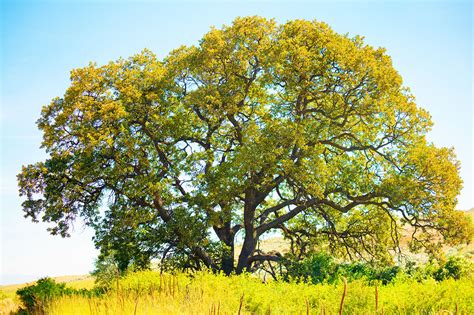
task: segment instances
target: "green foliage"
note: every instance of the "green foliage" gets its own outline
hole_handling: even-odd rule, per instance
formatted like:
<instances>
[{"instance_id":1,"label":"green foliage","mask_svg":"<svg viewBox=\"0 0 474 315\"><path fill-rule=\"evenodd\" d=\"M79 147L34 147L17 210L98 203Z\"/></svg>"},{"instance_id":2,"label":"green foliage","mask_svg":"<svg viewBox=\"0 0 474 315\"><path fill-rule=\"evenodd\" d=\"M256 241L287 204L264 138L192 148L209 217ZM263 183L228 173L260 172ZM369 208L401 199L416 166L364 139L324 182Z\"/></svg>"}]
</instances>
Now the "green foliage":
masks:
<instances>
[{"instance_id":1,"label":"green foliage","mask_svg":"<svg viewBox=\"0 0 474 315\"><path fill-rule=\"evenodd\" d=\"M101 288L107 288L111 287L114 282L122 275L125 273L120 270L115 257L109 257L111 256L100 259L97 259L95 263L95 268L91 275L94 276L96 285Z\"/></svg>"},{"instance_id":2,"label":"green foliage","mask_svg":"<svg viewBox=\"0 0 474 315\"><path fill-rule=\"evenodd\" d=\"M361 37L336 34L327 24L316 21L295 20L279 25L273 20L255 16L235 19L231 25L212 29L194 46L177 48L161 61L148 49L127 59L120 59L101 66L93 64L71 71L71 84L63 95L44 106L37 124L43 134L43 147L49 156L46 160L23 167L18 177L20 195L24 197L23 208L26 217L50 223L50 233L67 236L74 220L82 220L97 231L94 240L104 259L113 252L121 271L132 265L146 268L151 260L172 257L187 269L209 268L240 273L269 258L275 260L280 256L258 252L256 245L262 236L277 229L294 241L292 251L306 255L309 246L324 244L339 256L356 260L365 259L384 264L391 262L389 250L397 247L404 224L414 227L411 249L424 249L435 255L443 243L456 244L471 241L474 229L465 216L454 209L462 184L458 171L459 163L452 149L436 147L425 138L432 125L429 113L418 107L384 49L366 45ZM233 260L236 235L240 230L244 240L236 267Z\"/></svg>"},{"instance_id":3,"label":"green foliage","mask_svg":"<svg viewBox=\"0 0 474 315\"><path fill-rule=\"evenodd\" d=\"M47 310L51 302L63 296L83 296L87 297L100 296L105 292L104 288L97 287L90 290L84 289L75 289L67 287L65 283L57 283L53 278L46 277L38 280L35 284L24 287L17 290L16 293L19 297L24 307L21 311L30 314L48 314Z\"/></svg>"},{"instance_id":4,"label":"green foliage","mask_svg":"<svg viewBox=\"0 0 474 315\"><path fill-rule=\"evenodd\" d=\"M379 283L384 285L397 282L409 281L410 282L415 281L422 282L428 280L442 281L448 279L453 279L458 280L462 278L468 278L474 275L474 270L472 262L460 256L451 256L444 262L433 261L425 265L419 266L413 262L407 262L406 266L374 266L370 264L362 262L342 263L336 262L332 256L324 252L317 252L299 261L287 259L283 261L284 270L283 275L283 279L287 281L294 279L300 281L309 282L314 284L325 283L331 284L340 282L341 277L345 277L349 282L356 280L364 280L370 283Z\"/></svg>"},{"instance_id":5,"label":"green foliage","mask_svg":"<svg viewBox=\"0 0 474 315\"><path fill-rule=\"evenodd\" d=\"M408 262L406 266L403 270L404 274L403 278L421 282L430 279L441 281L448 279L453 279L457 280L463 278L470 278L474 276L474 266L472 261L462 256L449 256L446 261L431 261L425 265L419 266L412 262Z\"/></svg>"},{"instance_id":6,"label":"green foliage","mask_svg":"<svg viewBox=\"0 0 474 315\"><path fill-rule=\"evenodd\" d=\"M466 275L470 273L472 274L473 268L472 263L461 257L456 256L452 256L433 273L433 277L438 281L440 281L451 278L457 280Z\"/></svg>"},{"instance_id":7,"label":"green foliage","mask_svg":"<svg viewBox=\"0 0 474 315\"><path fill-rule=\"evenodd\" d=\"M286 269L286 273L284 275L284 280L297 279L310 282L314 284L327 282L332 283L338 278L338 265L334 261L333 257L323 252L319 252L311 255L303 260L297 262L289 260L282 262Z\"/></svg>"},{"instance_id":8,"label":"green foliage","mask_svg":"<svg viewBox=\"0 0 474 315\"><path fill-rule=\"evenodd\" d=\"M48 278L41 278L33 285L27 286L23 288L17 290L17 294L28 312L36 314L43 314L45 311L47 305L52 299L57 298L63 295L68 294L72 294L73 290L66 287L65 283L56 283L54 279Z\"/></svg>"},{"instance_id":9,"label":"green foliage","mask_svg":"<svg viewBox=\"0 0 474 315\"><path fill-rule=\"evenodd\" d=\"M348 281L361 280L366 280L372 283L376 281L382 284L387 284L393 282L403 271L400 267L396 266L375 267L367 263L360 262L346 263L337 263L332 256L324 252L319 252L313 254L302 260L297 262L289 260L284 261L285 272L282 278L286 280L295 279L315 284L322 283L336 283L340 282L341 277L345 277Z\"/></svg>"}]
</instances>

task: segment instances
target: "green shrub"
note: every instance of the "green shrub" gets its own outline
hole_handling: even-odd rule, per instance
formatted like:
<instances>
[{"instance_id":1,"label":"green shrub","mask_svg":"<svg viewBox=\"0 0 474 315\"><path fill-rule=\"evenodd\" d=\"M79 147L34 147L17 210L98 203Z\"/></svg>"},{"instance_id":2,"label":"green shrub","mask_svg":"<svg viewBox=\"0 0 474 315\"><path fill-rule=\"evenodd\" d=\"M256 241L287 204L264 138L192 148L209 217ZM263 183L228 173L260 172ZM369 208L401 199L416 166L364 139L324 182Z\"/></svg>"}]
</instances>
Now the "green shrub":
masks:
<instances>
[{"instance_id":1,"label":"green shrub","mask_svg":"<svg viewBox=\"0 0 474 315\"><path fill-rule=\"evenodd\" d=\"M337 275L338 267L331 256L328 253L320 252L311 255L305 259L300 261L294 261L289 259L284 262L286 268L286 272L283 276L284 280L297 279L306 282L310 282L314 284L328 282L333 283Z\"/></svg>"},{"instance_id":2,"label":"green shrub","mask_svg":"<svg viewBox=\"0 0 474 315\"><path fill-rule=\"evenodd\" d=\"M286 273L282 278L287 281L290 279L297 279L306 282L310 282L314 284L323 283L337 283L343 275L348 281L361 280L365 280L369 282L378 281L384 284L393 283L399 274L403 272L402 268L397 266L375 267L367 263L358 262L350 263L336 263L332 257L328 253L320 252L312 255L307 258L300 261L295 261L287 260L284 262L286 269Z\"/></svg>"},{"instance_id":3,"label":"green shrub","mask_svg":"<svg viewBox=\"0 0 474 315\"><path fill-rule=\"evenodd\" d=\"M91 275L95 277L95 282L97 287L104 288L104 289L108 288L121 276L125 274L124 272L121 272L116 262L113 257L110 256L96 260L95 264L95 268Z\"/></svg>"},{"instance_id":4,"label":"green shrub","mask_svg":"<svg viewBox=\"0 0 474 315\"><path fill-rule=\"evenodd\" d=\"M24 308L19 313L45 314L49 303L53 300L66 295L78 295L86 297L97 297L105 293L104 288L96 287L90 290L84 289L75 289L66 287L66 283L58 283L53 279L48 277L39 279L34 285L27 286L17 290L16 292L22 303Z\"/></svg>"},{"instance_id":5,"label":"green shrub","mask_svg":"<svg viewBox=\"0 0 474 315\"><path fill-rule=\"evenodd\" d=\"M391 266L387 267L381 268L376 269L373 275L370 280L379 280L382 284L386 285L386 284L394 282L398 275L403 272L401 268L398 266Z\"/></svg>"},{"instance_id":6,"label":"green shrub","mask_svg":"<svg viewBox=\"0 0 474 315\"><path fill-rule=\"evenodd\" d=\"M65 283L58 283L54 280L50 278L46 277L38 280L36 284L28 286L22 288L17 290L17 294L20 298L26 311L30 313L41 314L45 314L45 309L48 303L54 298L60 297L60 296L73 293L74 290L66 287Z\"/></svg>"},{"instance_id":7,"label":"green shrub","mask_svg":"<svg viewBox=\"0 0 474 315\"><path fill-rule=\"evenodd\" d=\"M366 263L356 262L354 263L349 263L339 264L337 267L339 274L345 277L350 281L362 279L371 279L374 273L374 269Z\"/></svg>"},{"instance_id":8,"label":"green shrub","mask_svg":"<svg viewBox=\"0 0 474 315\"><path fill-rule=\"evenodd\" d=\"M451 278L457 280L471 271L471 264L462 257L455 256L451 256L450 258L433 273L433 278L438 281L440 281Z\"/></svg>"}]
</instances>

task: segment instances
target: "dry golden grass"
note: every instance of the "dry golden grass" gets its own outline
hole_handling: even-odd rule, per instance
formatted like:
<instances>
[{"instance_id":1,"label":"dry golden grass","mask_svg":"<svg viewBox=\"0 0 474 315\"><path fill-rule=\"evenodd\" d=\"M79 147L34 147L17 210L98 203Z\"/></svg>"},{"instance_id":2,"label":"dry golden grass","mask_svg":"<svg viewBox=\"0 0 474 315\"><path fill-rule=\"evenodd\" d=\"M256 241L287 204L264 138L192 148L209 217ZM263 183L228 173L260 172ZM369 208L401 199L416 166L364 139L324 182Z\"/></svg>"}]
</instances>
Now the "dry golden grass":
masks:
<instances>
[{"instance_id":1,"label":"dry golden grass","mask_svg":"<svg viewBox=\"0 0 474 315\"><path fill-rule=\"evenodd\" d=\"M53 300L46 309L46 314L79 314L198 314L306 314L326 313L337 314L342 304L345 314L372 314L375 309L384 310L386 314L453 314L457 308L460 314L472 314L474 310L474 282L471 277L455 281L451 279L440 282L429 280L420 283L407 279L399 281L395 284L375 288L364 281L357 280L347 284L347 290L343 305L340 297L345 290L343 284L322 284L314 285L303 283L270 281L266 283L251 275L233 276L229 277L202 272L191 275L180 273L176 275L164 274L154 271L145 271L130 274L117 282L110 292L103 296L89 297L80 295L63 297ZM93 279L89 277L78 276L77 278L58 278L68 281L68 285L78 288L91 286ZM2 314L8 314L19 306L12 305L12 301L3 300L0 305ZM11 291L21 286L9 286Z\"/></svg>"},{"instance_id":2,"label":"dry golden grass","mask_svg":"<svg viewBox=\"0 0 474 315\"><path fill-rule=\"evenodd\" d=\"M454 314L456 309L462 314L471 314L474 310L474 289L472 279L436 281L431 280L421 283L410 280L376 288L363 281L355 281L347 284L347 289L342 282L336 285L324 284L313 285L304 283L291 283L272 281L265 283L251 275L230 276L216 275L203 272L195 274L191 277L185 274L172 275L149 271L130 274L118 282L117 287L103 297L66 296L54 301L48 310L48 314L112 314L116 315L125 314L297 314L338 314L342 307L344 314L374 314L377 308L379 313L392 314Z\"/></svg>"}]
</instances>

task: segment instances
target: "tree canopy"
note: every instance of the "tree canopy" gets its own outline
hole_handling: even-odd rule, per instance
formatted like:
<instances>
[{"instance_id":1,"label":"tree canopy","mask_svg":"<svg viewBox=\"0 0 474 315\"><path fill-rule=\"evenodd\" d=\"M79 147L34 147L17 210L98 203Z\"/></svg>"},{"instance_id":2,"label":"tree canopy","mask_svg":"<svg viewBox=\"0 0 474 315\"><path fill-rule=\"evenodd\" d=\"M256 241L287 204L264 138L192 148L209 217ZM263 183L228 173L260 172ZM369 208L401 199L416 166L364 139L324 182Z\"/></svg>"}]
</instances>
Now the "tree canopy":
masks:
<instances>
[{"instance_id":1,"label":"tree canopy","mask_svg":"<svg viewBox=\"0 0 474 315\"><path fill-rule=\"evenodd\" d=\"M148 51L101 66L94 64L71 71L71 84L64 95L43 108L38 125L44 136L43 145L50 157L44 161L23 167L18 179L25 217L52 223L50 233L66 236L75 220L81 220L96 230L95 242L103 256L112 253L124 269L130 264L145 265L153 258L177 259L186 267L242 272L266 260L278 261L280 254L263 252L257 245L262 236L277 230L290 240L292 252L300 258L313 246L325 246L335 255L378 262L390 261L392 252L397 251L403 226L412 226L411 247L433 251L444 243L457 244L472 239L472 226L461 212L454 210L462 184L458 172L459 164L452 149L436 147L424 137L432 125L429 114L417 105L384 50L366 45L361 37L336 34L327 24L315 21L295 20L282 24L260 17L245 17L219 29L212 28L195 46L177 48L161 60ZM236 241L239 237L243 243L240 253L234 253Z\"/></svg>"}]
</instances>

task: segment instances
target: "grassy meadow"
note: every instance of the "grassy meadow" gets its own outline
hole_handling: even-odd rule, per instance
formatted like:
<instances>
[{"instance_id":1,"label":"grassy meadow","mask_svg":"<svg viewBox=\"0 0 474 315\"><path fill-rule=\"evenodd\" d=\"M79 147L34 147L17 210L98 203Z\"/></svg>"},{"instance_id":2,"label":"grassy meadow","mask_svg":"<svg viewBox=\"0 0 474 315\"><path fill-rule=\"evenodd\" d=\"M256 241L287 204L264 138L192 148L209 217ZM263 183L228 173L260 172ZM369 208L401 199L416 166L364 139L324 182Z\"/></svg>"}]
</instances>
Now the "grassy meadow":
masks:
<instances>
[{"instance_id":1,"label":"grassy meadow","mask_svg":"<svg viewBox=\"0 0 474 315\"><path fill-rule=\"evenodd\" d=\"M474 273L469 272L456 281L452 278L436 281L431 275L427 277L410 275L402 271L394 280L385 285L365 278L349 281L344 289L343 277L339 277L335 283L324 283L312 284L310 280L305 283L294 280L286 281L275 281L269 276L262 279L262 275L250 274L227 276L206 272L169 274L156 271L130 272L124 277L114 279L109 283L107 292L100 294L94 293L97 286L94 277L89 275L56 277L54 280L82 293L66 294L49 299L36 314L177 314L341 314L387 314L474 314ZM0 315L11 314L19 314L19 310L25 307L16 293L18 289L34 284L30 283L0 286ZM276 249L283 253L288 251L288 243L280 238L270 238L262 241L262 248L266 250ZM446 248L445 252L464 256L468 264L473 261L474 253L473 244L456 248ZM422 266L422 274L426 276L425 258L414 256ZM468 214L474 218L474 208ZM408 251L402 239L402 247Z\"/></svg>"},{"instance_id":2,"label":"grassy meadow","mask_svg":"<svg viewBox=\"0 0 474 315\"><path fill-rule=\"evenodd\" d=\"M161 274L157 271L144 271L129 274L125 277L117 280L106 294L97 296L76 295L64 296L51 300L44 308L46 314L233 314L339 314L341 310L346 314L474 314L474 278L465 278L458 280L449 279L439 282L432 280L418 282L408 279L401 279L394 284L375 286L361 280L347 283L345 296L344 283L311 285L306 283L270 281L266 283L253 275L226 276L201 272L190 275L185 273L171 274ZM69 282L69 285L78 288L91 288L91 278ZM8 314L9 310L4 310L2 314ZM340 301L344 298L342 308Z\"/></svg>"}]
</instances>

